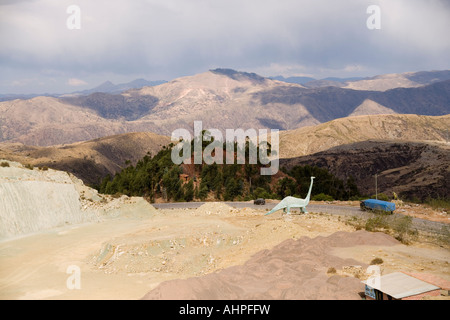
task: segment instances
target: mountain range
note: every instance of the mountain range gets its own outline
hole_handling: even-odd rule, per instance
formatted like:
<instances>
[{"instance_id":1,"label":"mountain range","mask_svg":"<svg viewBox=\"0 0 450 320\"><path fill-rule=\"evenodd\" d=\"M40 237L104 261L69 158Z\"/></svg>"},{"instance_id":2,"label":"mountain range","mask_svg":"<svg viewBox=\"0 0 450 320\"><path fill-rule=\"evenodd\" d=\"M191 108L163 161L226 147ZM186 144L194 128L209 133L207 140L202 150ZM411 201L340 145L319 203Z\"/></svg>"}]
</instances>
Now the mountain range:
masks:
<instances>
[{"instance_id":1,"label":"mountain range","mask_svg":"<svg viewBox=\"0 0 450 320\"><path fill-rule=\"evenodd\" d=\"M409 79L415 79L424 85L407 88L397 88L384 91L362 90L334 87L308 88L302 85L265 78L253 73L241 72L229 69L215 69L197 75L180 78L155 86L147 86L118 93L97 92L84 95L59 97L37 97L30 99L19 99L0 102L0 142L17 142L35 146L48 146L90 140L102 137L130 132L152 132L162 135L170 136L175 129L184 128L192 131L194 121L203 121L203 128L216 128L220 130L242 128L291 130L323 123L340 118L358 115L385 114L413 114L435 116L450 114L450 80L434 82L443 78L448 72L432 73L423 75L419 73L408 75ZM405 76L402 74L397 77L404 80ZM360 81L350 82L355 86Z\"/></svg>"},{"instance_id":2,"label":"mountain range","mask_svg":"<svg viewBox=\"0 0 450 320\"><path fill-rule=\"evenodd\" d=\"M450 70L444 70L442 71L433 71L411 72L396 74L388 74L371 77L363 77L341 78L332 77L321 79L317 79L309 77L291 77L285 78L282 76L271 77L271 79L292 83L297 83L309 88L314 88L330 86L360 90L364 90L385 91L390 89L402 87L404 88L413 87L417 87L443 81L450 79Z\"/></svg>"},{"instance_id":3,"label":"mountain range","mask_svg":"<svg viewBox=\"0 0 450 320\"><path fill-rule=\"evenodd\" d=\"M0 94L0 101L5 101L19 99L31 99L35 97L41 96L54 97L65 97L85 95L98 92L103 93L120 93L132 89L137 88L141 88L145 86L153 86L161 84L168 82L163 80L154 81L150 81L143 79L136 79L127 83L115 84L110 81L106 81L103 83L91 89L84 90L61 94L50 93L40 94L33 93L27 94Z\"/></svg>"},{"instance_id":4,"label":"mountain range","mask_svg":"<svg viewBox=\"0 0 450 320\"><path fill-rule=\"evenodd\" d=\"M106 81L98 86L91 89L81 91L77 91L67 95L62 95L62 97L66 96L81 95L88 95L94 93L107 93L116 94L132 89L141 88L147 86L154 86L162 84L168 82L163 80L155 81L150 81L143 79L137 79L130 82L118 84L115 84L110 81Z\"/></svg>"}]
</instances>

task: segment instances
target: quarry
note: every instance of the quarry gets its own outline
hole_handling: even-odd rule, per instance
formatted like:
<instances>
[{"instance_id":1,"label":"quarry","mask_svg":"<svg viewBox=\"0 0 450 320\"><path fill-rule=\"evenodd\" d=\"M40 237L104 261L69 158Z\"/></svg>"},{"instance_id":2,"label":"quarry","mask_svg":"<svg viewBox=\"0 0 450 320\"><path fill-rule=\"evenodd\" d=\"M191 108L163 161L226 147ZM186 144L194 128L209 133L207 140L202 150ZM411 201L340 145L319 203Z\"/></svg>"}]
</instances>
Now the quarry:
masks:
<instances>
[{"instance_id":1,"label":"quarry","mask_svg":"<svg viewBox=\"0 0 450 320\"><path fill-rule=\"evenodd\" d=\"M398 271L430 275L448 284L450 271L448 242L440 236L437 240L420 234L406 245L384 232L369 232L356 227L347 217L316 212L304 214L294 210L290 216L279 212L266 217L267 209L242 205L238 207L218 202L207 202L195 208L156 208L142 198L122 196L116 197L99 194L69 173L45 168L30 168L8 160L8 166L0 167L0 299L49 299L53 300L106 299L134 300L139 299L334 299L360 299L365 286L360 282L367 277L366 271L376 257L383 262L380 267L383 274ZM77 274L78 286L67 285Z\"/></svg>"}]
</instances>

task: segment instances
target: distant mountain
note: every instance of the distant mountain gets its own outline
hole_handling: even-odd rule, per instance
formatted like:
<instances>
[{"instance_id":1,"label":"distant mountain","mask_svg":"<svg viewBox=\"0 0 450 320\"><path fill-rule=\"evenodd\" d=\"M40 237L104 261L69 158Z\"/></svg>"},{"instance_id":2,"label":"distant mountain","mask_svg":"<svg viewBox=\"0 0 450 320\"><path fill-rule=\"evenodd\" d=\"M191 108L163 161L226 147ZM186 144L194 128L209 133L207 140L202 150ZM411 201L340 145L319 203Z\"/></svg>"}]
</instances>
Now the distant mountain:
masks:
<instances>
[{"instance_id":1,"label":"distant mountain","mask_svg":"<svg viewBox=\"0 0 450 320\"><path fill-rule=\"evenodd\" d=\"M364 77L342 78L332 77L321 79L317 79L306 77L293 77L285 78L281 76L272 77L272 79L290 83L297 83L309 88L318 88L331 86L336 87L358 90L384 91L396 88L405 88L418 87L443 81L450 80L450 70L445 70L443 71L432 71L410 72L398 74L390 74L380 75L373 77L362 78Z\"/></svg>"},{"instance_id":2,"label":"distant mountain","mask_svg":"<svg viewBox=\"0 0 450 320\"><path fill-rule=\"evenodd\" d=\"M249 80L256 84L259 83L264 83L266 80L266 78L260 76L254 73L252 73L237 71L232 69L216 68L218 69L214 69L210 70L211 73L219 75L224 75L232 79L237 81L242 80L244 81Z\"/></svg>"},{"instance_id":3,"label":"distant mountain","mask_svg":"<svg viewBox=\"0 0 450 320\"><path fill-rule=\"evenodd\" d=\"M140 88L148 86L155 86L168 82L163 80L155 81L150 81L143 79L137 79L127 83L115 84L110 81L107 81L94 88L81 91L71 92L72 93L56 94L47 93L41 94L0 94L0 101L6 101L18 99L31 99L37 97L43 96L47 97L66 98L70 98L88 95L95 93L102 93L119 94L127 90Z\"/></svg>"},{"instance_id":4,"label":"distant mountain","mask_svg":"<svg viewBox=\"0 0 450 320\"><path fill-rule=\"evenodd\" d=\"M368 99L377 102L382 106L390 109L397 113L407 114L438 115L444 115L450 113L450 80L448 80L417 88L398 88L382 92L378 91L370 91L356 90L333 87L328 87L313 89L309 89L290 86L278 86L272 89L261 91L254 94L254 97L259 100L262 105L280 104L287 105L303 105L314 118L320 122L326 122L334 119L348 116L364 102Z\"/></svg>"},{"instance_id":5,"label":"distant mountain","mask_svg":"<svg viewBox=\"0 0 450 320\"><path fill-rule=\"evenodd\" d=\"M317 80L315 78L307 77L290 77L286 78L282 76L276 76L274 77L270 77L270 79L284 82L291 83L301 84L302 85L312 81L313 81Z\"/></svg>"},{"instance_id":6,"label":"distant mountain","mask_svg":"<svg viewBox=\"0 0 450 320\"><path fill-rule=\"evenodd\" d=\"M285 78L282 76L277 76L275 77L270 77L270 79L276 80L289 83L293 83L300 84L306 87L311 88L328 87L326 86L344 87L347 82L356 81L364 79L365 78L359 77L344 78L330 77L322 79L317 79L309 77L291 77Z\"/></svg>"},{"instance_id":7,"label":"distant mountain","mask_svg":"<svg viewBox=\"0 0 450 320\"><path fill-rule=\"evenodd\" d=\"M193 132L193 122L202 120L204 128L216 128L220 130L241 128L290 130L314 125L349 116L375 114L414 114L436 116L450 114L450 80L434 83L429 85L409 88L400 88L384 91L372 91L348 89L335 87L310 88L297 84L282 82L265 78L253 73L242 72L229 69L216 69L200 74L176 79L160 85L128 90L119 94L98 92L83 96L58 98L48 97L37 97L32 99L0 102L0 141L19 142L29 145L45 146L89 140L105 136L130 132L152 132L169 136L175 129L184 128Z\"/></svg>"},{"instance_id":8,"label":"distant mountain","mask_svg":"<svg viewBox=\"0 0 450 320\"><path fill-rule=\"evenodd\" d=\"M385 91L396 88L411 88L424 86L444 81L450 80L450 70L445 70L443 71L412 72L397 74L389 74L381 75L356 81L352 81L346 82L344 88L359 90Z\"/></svg>"},{"instance_id":9,"label":"distant mountain","mask_svg":"<svg viewBox=\"0 0 450 320\"><path fill-rule=\"evenodd\" d=\"M149 86L154 86L162 84L168 82L163 80L157 81L150 81L143 79L137 79L127 83L115 84L109 81L107 81L96 87L91 89L80 91L74 92L70 95L88 95L94 93L105 93L118 94L131 89L135 89L144 87Z\"/></svg>"},{"instance_id":10,"label":"distant mountain","mask_svg":"<svg viewBox=\"0 0 450 320\"><path fill-rule=\"evenodd\" d=\"M58 97L59 95L58 95L46 93L42 94L0 94L0 102L3 101L7 101L19 99L23 100L30 99L40 96L53 97Z\"/></svg>"}]
</instances>

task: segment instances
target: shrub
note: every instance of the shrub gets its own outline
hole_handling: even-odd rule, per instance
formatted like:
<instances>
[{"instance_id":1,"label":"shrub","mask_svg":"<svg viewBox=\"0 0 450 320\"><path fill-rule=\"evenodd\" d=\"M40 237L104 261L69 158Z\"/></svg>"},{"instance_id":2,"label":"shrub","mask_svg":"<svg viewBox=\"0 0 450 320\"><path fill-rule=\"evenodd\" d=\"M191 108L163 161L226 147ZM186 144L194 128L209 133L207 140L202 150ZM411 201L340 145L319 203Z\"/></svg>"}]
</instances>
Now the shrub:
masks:
<instances>
[{"instance_id":1,"label":"shrub","mask_svg":"<svg viewBox=\"0 0 450 320\"><path fill-rule=\"evenodd\" d=\"M395 219L392 224L392 228L395 234L395 238L399 241L405 244L409 243L412 237L416 236L418 234L417 230L413 230L412 227L412 217L408 216L403 216L403 217Z\"/></svg>"},{"instance_id":2,"label":"shrub","mask_svg":"<svg viewBox=\"0 0 450 320\"><path fill-rule=\"evenodd\" d=\"M313 201L332 201L334 200L332 196L324 194L325 193L319 193L321 194L314 195L312 198Z\"/></svg>"},{"instance_id":3,"label":"shrub","mask_svg":"<svg viewBox=\"0 0 450 320\"><path fill-rule=\"evenodd\" d=\"M383 193L379 193L376 195L372 195L372 199L376 199L384 201L390 201L389 197L385 194Z\"/></svg>"},{"instance_id":4,"label":"shrub","mask_svg":"<svg viewBox=\"0 0 450 320\"><path fill-rule=\"evenodd\" d=\"M362 219L354 216L353 216L348 219L346 219L345 223L346 225L350 225L354 227L356 231L357 230L360 230L364 228L364 223Z\"/></svg>"},{"instance_id":5,"label":"shrub","mask_svg":"<svg viewBox=\"0 0 450 320\"><path fill-rule=\"evenodd\" d=\"M1 162L0 166L3 167L10 167L9 163L7 162Z\"/></svg>"},{"instance_id":6,"label":"shrub","mask_svg":"<svg viewBox=\"0 0 450 320\"><path fill-rule=\"evenodd\" d=\"M374 258L370 263L372 265L378 265L383 263L384 261L380 258L376 257L378 258Z\"/></svg>"},{"instance_id":7,"label":"shrub","mask_svg":"<svg viewBox=\"0 0 450 320\"><path fill-rule=\"evenodd\" d=\"M404 244L408 244L412 238L418 234L417 230L412 230L412 217L408 216L405 216L393 219L389 216L385 215L378 215L374 217L367 220L364 227L366 231L373 232L383 232L391 235L396 239Z\"/></svg>"},{"instance_id":8,"label":"shrub","mask_svg":"<svg viewBox=\"0 0 450 320\"><path fill-rule=\"evenodd\" d=\"M29 164L25 164L24 167L30 170L33 170L34 169L33 165Z\"/></svg>"},{"instance_id":9,"label":"shrub","mask_svg":"<svg viewBox=\"0 0 450 320\"><path fill-rule=\"evenodd\" d=\"M392 226L394 230L395 231L399 233L407 233L411 231L412 221L412 217L410 216L404 216L402 217L397 219L393 222L393 226Z\"/></svg>"},{"instance_id":10,"label":"shrub","mask_svg":"<svg viewBox=\"0 0 450 320\"><path fill-rule=\"evenodd\" d=\"M367 220L365 226L365 230L372 232L380 231L380 229L387 229L390 227L389 226L385 218L385 216L379 215L375 217Z\"/></svg>"},{"instance_id":11,"label":"shrub","mask_svg":"<svg viewBox=\"0 0 450 320\"><path fill-rule=\"evenodd\" d=\"M442 198L434 199L428 198L425 203L435 210L443 210L449 212L450 212L450 199L446 198L448 199Z\"/></svg>"},{"instance_id":12,"label":"shrub","mask_svg":"<svg viewBox=\"0 0 450 320\"><path fill-rule=\"evenodd\" d=\"M334 267L330 267L327 271L328 274L336 274L336 269Z\"/></svg>"},{"instance_id":13,"label":"shrub","mask_svg":"<svg viewBox=\"0 0 450 320\"><path fill-rule=\"evenodd\" d=\"M265 189L261 187L259 187L255 189L253 193L253 199L257 199L261 198L266 199L271 199L275 197L276 199L276 195L272 194Z\"/></svg>"}]
</instances>

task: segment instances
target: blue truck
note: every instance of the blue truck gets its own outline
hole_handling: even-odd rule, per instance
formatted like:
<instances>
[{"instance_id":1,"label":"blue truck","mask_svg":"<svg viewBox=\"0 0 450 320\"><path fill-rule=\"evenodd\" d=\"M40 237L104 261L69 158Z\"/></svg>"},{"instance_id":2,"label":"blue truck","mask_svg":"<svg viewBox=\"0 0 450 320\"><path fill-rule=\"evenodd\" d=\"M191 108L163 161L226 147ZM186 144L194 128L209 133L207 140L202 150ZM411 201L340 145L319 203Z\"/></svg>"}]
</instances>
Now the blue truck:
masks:
<instances>
[{"instance_id":1,"label":"blue truck","mask_svg":"<svg viewBox=\"0 0 450 320\"><path fill-rule=\"evenodd\" d=\"M395 203L380 200L372 199L367 199L369 200L364 200L360 202L360 207L363 211L368 210L376 212L381 212L386 213L393 214L396 208Z\"/></svg>"}]
</instances>

